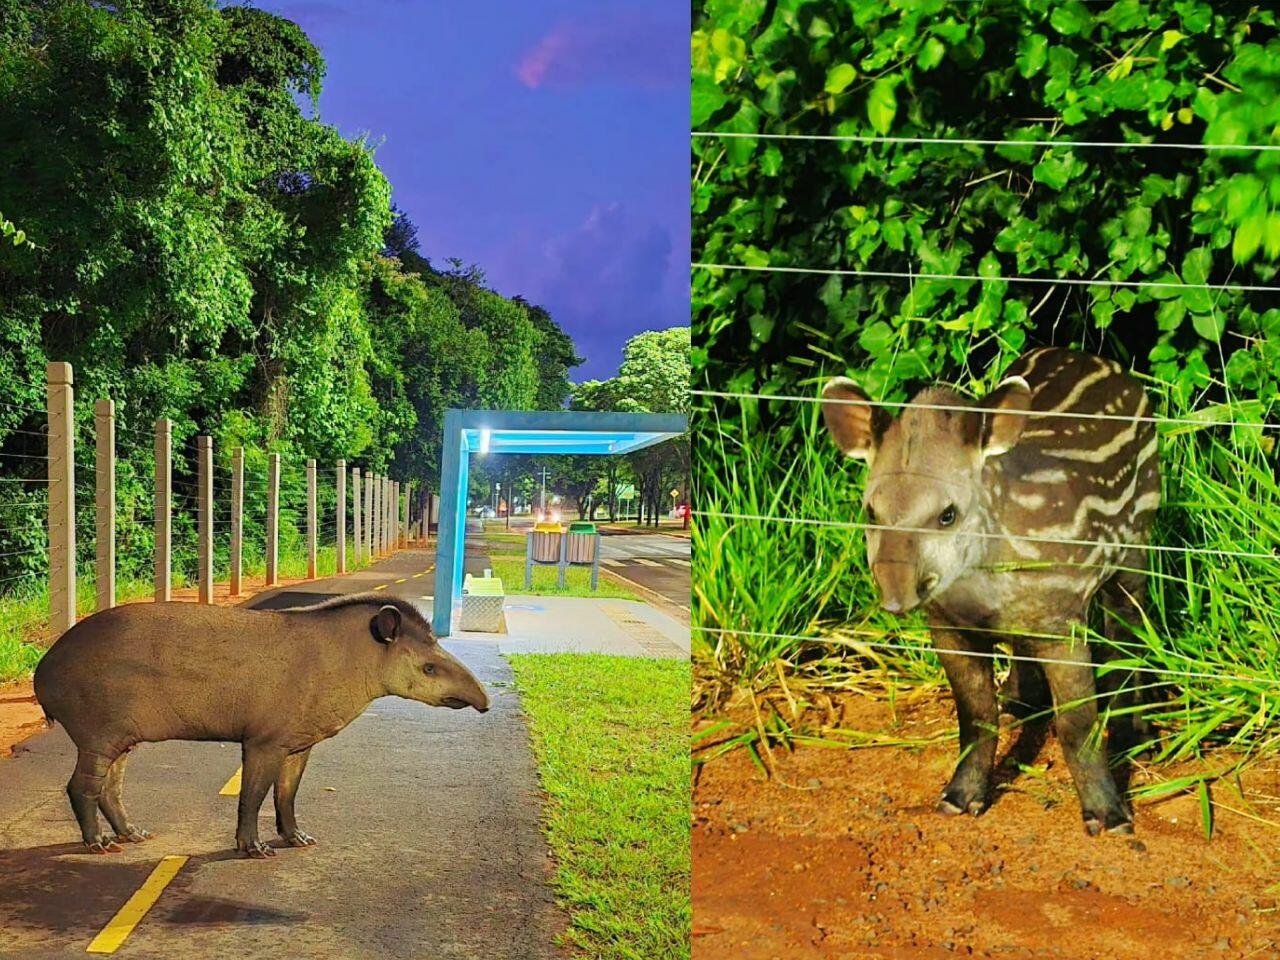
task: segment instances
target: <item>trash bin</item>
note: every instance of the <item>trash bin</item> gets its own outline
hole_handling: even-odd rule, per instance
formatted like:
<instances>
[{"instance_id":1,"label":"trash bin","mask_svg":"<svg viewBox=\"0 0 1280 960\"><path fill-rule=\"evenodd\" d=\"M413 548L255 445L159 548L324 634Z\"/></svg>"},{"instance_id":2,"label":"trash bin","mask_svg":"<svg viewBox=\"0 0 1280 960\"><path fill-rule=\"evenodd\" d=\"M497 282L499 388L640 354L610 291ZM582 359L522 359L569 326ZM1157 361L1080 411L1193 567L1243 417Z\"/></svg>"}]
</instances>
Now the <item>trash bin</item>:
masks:
<instances>
[{"instance_id":1,"label":"trash bin","mask_svg":"<svg viewBox=\"0 0 1280 960\"><path fill-rule=\"evenodd\" d=\"M583 531L575 530L572 525L567 535L566 554L566 562L572 564L588 564L594 560L594 554L597 537L593 525L588 525L590 531Z\"/></svg>"},{"instance_id":2,"label":"trash bin","mask_svg":"<svg viewBox=\"0 0 1280 960\"><path fill-rule=\"evenodd\" d=\"M502 616L505 594L501 578L490 576L491 571L486 569L484 577L476 577L470 574L466 575L463 586L461 630L495 633L502 631Z\"/></svg>"},{"instance_id":3,"label":"trash bin","mask_svg":"<svg viewBox=\"0 0 1280 960\"><path fill-rule=\"evenodd\" d=\"M544 563L558 563L560 556L560 540L562 535L558 525L553 525L555 530L541 531L536 528L530 535L532 546L532 558L535 562Z\"/></svg>"}]
</instances>

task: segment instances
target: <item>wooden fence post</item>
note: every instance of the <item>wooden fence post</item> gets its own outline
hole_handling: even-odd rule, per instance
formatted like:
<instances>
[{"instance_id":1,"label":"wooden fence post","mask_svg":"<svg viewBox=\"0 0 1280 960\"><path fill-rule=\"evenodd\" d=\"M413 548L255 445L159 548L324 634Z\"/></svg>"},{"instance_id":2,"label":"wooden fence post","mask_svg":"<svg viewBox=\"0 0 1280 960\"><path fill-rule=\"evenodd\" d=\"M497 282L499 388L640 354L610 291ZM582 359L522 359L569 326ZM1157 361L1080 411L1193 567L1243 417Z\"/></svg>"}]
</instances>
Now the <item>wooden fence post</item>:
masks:
<instances>
[{"instance_id":1,"label":"wooden fence post","mask_svg":"<svg viewBox=\"0 0 1280 960\"><path fill-rule=\"evenodd\" d=\"M267 517L266 570L266 587L276 586L278 579L279 488L280 474L280 457L278 453L270 453L268 464Z\"/></svg>"},{"instance_id":2,"label":"wooden fence post","mask_svg":"<svg viewBox=\"0 0 1280 960\"><path fill-rule=\"evenodd\" d=\"M307 508L307 579L315 579L317 575L317 550L316 467L316 462L314 458L308 458L306 462Z\"/></svg>"},{"instance_id":3,"label":"wooden fence post","mask_svg":"<svg viewBox=\"0 0 1280 960\"><path fill-rule=\"evenodd\" d=\"M354 558L357 565L361 564L364 556L363 541L361 487L361 469L354 466L351 470Z\"/></svg>"},{"instance_id":4,"label":"wooden fence post","mask_svg":"<svg viewBox=\"0 0 1280 960\"><path fill-rule=\"evenodd\" d=\"M50 624L55 638L70 629L76 623L76 585L73 370L68 362L49 362L47 366L47 497L48 515Z\"/></svg>"},{"instance_id":5,"label":"wooden fence post","mask_svg":"<svg viewBox=\"0 0 1280 960\"><path fill-rule=\"evenodd\" d=\"M213 602L213 443L212 436L197 436L198 527L198 603L209 604Z\"/></svg>"},{"instance_id":6,"label":"wooden fence post","mask_svg":"<svg viewBox=\"0 0 1280 960\"><path fill-rule=\"evenodd\" d=\"M372 553L375 558L382 556L383 501L384 497L384 482L381 475L376 475L374 490L374 527Z\"/></svg>"},{"instance_id":7,"label":"wooden fence post","mask_svg":"<svg viewBox=\"0 0 1280 960\"><path fill-rule=\"evenodd\" d=\"M238 446L233 451L232 466L230 576L230 596L239 596L242 588L243 536L243 511L244 489L243 485L244 463L244 447Z\"/></svg>"},{"instance_id":8,"label":"wooden fence post","mask_svg":"<svg viewBox=\"0 0 1280 960\"><path fill-rule=\"evenodd\" d=\"M336 572L343 575L346 571L346 461L340 458L336 465Z\"/></svg>"},{"instance_id":9,"label":"wooden fence post","mask_svg":"<svg viewBox=\"0 0 1280 960\"><path fill-rule=\"evenodd\" d=\"M155 424L155 513L153 525L155 540L154 598L156 602L168 602L171 598L172 526L172 422L166 418L159 418Z\"/></svg>"},{"instance_id":10,"label":"wooden fence post","mask_svg":"<svg viewBox=\"0 0 1280 960\"><path fill-rule=\"evenodd\" d=\"M95 525L96 547L96 610L112 608L115 604L115 432L114 400L100 399L95 402L95 478L96 506Z\"/></svg>"},{"instance_id":11,"label":"wooden fence post","mask_svg":"<svg viewBox=\"0 0 1280 960\"><path fill-rule=\"evenodd\" d=\"M373 473L367 473L365 479L365 485L363 507L363 519L364 527L363 536L364 556L366 561L371 562L373 558L372 545L373 520L372 505L373 501L374 477Z\"/></svg>"},{"instance_id":12,"label":"wooden fence post","mask_svg":"<svg viewBox=\"0 0 1280 960\"><path fill-rule=\"evenodd\" d=\"M400 542L402 547L408 547L410 538L409 529L411 483L404 483L403 501L401 507Z\"/></svg>"}]
</instances>

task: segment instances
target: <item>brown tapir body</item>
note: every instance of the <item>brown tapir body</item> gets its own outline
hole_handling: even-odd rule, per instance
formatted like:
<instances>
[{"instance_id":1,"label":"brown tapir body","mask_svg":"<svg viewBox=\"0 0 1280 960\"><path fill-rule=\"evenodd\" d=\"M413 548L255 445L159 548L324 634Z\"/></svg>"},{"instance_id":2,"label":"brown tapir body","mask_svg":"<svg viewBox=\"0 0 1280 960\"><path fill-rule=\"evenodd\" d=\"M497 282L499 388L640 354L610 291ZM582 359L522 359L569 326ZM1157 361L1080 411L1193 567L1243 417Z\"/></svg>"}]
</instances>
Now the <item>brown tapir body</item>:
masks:
<instances>
[{"instance_id":1,"label":"brown tapir body","mask_svg":"<svg viewBox=\"0 0 1280 960\"><path fill-rule=\"evenodd\" d=\"M178 739L242 743L243 763L236 847L256 858L274 854L258 837L257 817L267 791L274 785L277 828L284 840L298 847L316 842L296 826L293 801L312 746L342 730L375 699L390 694L438 706L488 710L487 692L465 666L440 647L423 616L406 600L361 594L289 611L259 611L182 603L131 604L98 613L77 624L54 644L35 671L35 692L48 718L63 725L78 749L78 760L67 790L86 845L95 852L119 851L116 840L143 841L151 835L131 824L120 797L127 752L138 743ZM114 837L99 833L99 807L114 831Z\"/></svg>"}]
</instances>

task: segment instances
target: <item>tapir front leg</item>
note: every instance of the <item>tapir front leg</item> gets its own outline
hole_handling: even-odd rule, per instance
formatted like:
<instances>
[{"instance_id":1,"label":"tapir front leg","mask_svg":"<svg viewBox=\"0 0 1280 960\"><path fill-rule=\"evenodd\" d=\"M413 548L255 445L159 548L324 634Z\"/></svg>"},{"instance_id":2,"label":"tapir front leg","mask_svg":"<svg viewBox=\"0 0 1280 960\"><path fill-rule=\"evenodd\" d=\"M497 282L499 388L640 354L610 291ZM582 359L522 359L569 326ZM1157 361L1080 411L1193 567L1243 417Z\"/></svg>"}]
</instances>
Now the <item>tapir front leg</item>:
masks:
<instances>
[{"instance_id":1,"label":"tapir front leg","mask_svg":"<svg viewBox=\"0 0 1280 960\"><path fill-rule=\"evenodd\" d=\"M276 815L276 825L278 834L292 846L307 846L316 844L316 839L298 828L296 820L294 805L297 790L309 757L310 747L300 752L289 755L282 765L274 787L274 796Z\"/></svg>"},{"instance_id":2,"label":"tapir front leg","mask_svg":"<svg viewBox=\"0 0 1280 960\"><path fill-rule=\"evenodd\" d=\"M952 814L968 813L977 816L986 808L996 755L998 731L998 713L993 664L990 658L991 644L980 635L938 626L932 628L933 642L948 678L958 714L961 755L957 767L938 804L939 813Z\"/></svg>"},{"instance_id":3,"label":"tapir front leg","mask_svg":"<svg viewBox=\"0 0 1280 960\"><path fill-rule=\"evenodd\" d=\"M252 858L263 858L276 855L274 849L259 840L258 831L258 814L267 792L277 780L288 751L273 745L246 742L243 746L242 779L238 810L237 849L248 854Z\"/></svg>"}]
</instances>

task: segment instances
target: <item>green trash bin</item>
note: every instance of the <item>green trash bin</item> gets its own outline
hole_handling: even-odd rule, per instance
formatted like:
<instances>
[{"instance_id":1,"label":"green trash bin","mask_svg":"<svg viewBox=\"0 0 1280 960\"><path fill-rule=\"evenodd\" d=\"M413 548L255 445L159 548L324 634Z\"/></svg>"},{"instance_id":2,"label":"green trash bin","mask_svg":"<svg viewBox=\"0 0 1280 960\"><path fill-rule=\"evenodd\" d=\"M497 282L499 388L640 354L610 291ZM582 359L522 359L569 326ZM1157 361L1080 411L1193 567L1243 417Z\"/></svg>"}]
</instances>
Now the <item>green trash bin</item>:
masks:
<instances>
[{"instance_id":1,"label":"green trash bin","mask_svg":"<svg viewBox=\"0 0 1280 960\"><path fill-rule=\"evenodd\" d=\"M569 524L569 533L585 533L594 534L597 528L593 522L583 521L574 521Z\"/></svg>"}]
</instances>

